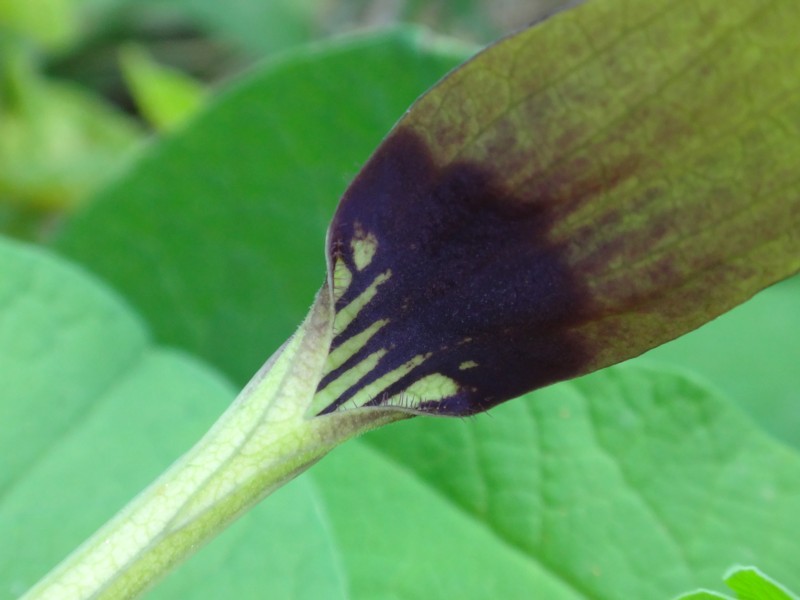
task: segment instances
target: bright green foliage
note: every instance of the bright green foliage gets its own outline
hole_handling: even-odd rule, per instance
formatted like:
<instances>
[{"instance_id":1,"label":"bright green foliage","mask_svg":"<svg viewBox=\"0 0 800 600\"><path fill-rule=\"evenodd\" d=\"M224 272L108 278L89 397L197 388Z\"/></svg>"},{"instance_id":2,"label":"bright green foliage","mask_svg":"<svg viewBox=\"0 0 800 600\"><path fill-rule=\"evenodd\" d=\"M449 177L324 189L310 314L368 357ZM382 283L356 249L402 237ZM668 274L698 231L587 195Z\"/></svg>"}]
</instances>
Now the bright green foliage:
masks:
<instances>
[{"instance_id":1,"label":"bright green foliage","mask_svg":"<svg viewBox=\"0 0 800 600\"><path fill-rule=\"evenodd\" d=\"M4 390L0 407L0 455L4 456L0 479L0 529L3 541L0 557L0 598L17 597L175 459L209 427L233 396L233 389L210 369L183 354L154 346L140 320L118 299L79 270L38 251L3 242L0 247L0 376Z\"/></svg>"},{"instance_id":2,"label":"bright green foliage","mask_svg":"<svg viewBox=\"0 0 800 600\"><path fill-rule=\"evenodd\" d=\"M129 86L143 116L158 130L167 130L180 124L195 113L203 103L205 94L204 90L200 83L180 72L158 64L143 47L129 46L122 49L121 64Z\"/></svg>"},{"instance_id":3,"label":"bright green foliage","mask_svg":"<svg viewBox=\"0 0 800 600\"><path fill-rule=\"evenodd\" d=\"M442 41L416 30L402 30L301 51L266 67L223 96L188 129L156 146L124 177L103 192L91 208L69 221L56 247L88 267L125 294L146 317L158 339L188 349L211 361L242 385L303 318L325 274L323 242L328 221L345 186L396 119L417 96L466 56ZM392 73L391 84L387 86L386 73Z\"/></svg>"},{"instance_id":4,"label":"bright green foliage","mask_svg":"<svg viewBox=\"0 0 800 600\"><path fill-rule=\"evenodd\" d=\"M114 174L131 155L139 136L138 128L125 117L118 114L100 100L68 84L47 81L36 73L31 55L14 45L0 45L0 73L0 205L7 203L22 204L42 210L71 208Z\"/></svg>"},{"instance_id":5,"label":"bright green foliage","mask_svg":"<svg viewBox=\"0 0 800 600\"><path fill-rule=\"evenodd\" d=\"M734 567L725 577L726 584L736 593L736 597L740 600L798 600L795 595L755 567ZM729 597L706 590L701 590L682 595L675 600L702 600L720 598L724 600L734 600Z\"/></svg>"},{"instance_id":6,"label":"bright green foliage","mask_svg":"<svg viewBox=\"0 0 800 600\"><path fill-rule=\"evenodd\" d=\"M35 1L13 0L0 0L0 36L14 34L27 37L45 46L57 49L74 41L78 32L78 22L74 0L41 0Z\"/></svg>"},{"instance_id":7,"label":"bright green foliage","mask_svg":"<svg viewBox=\"0 0 800 600\"><path fill-rule=\"evenodd\" d=\"M800 448L800 375L797 336L800 331L800 313L797 309L800 298L800 278L796 277L763 291L750 301L725 314L694 332L653 350L644 357L645 361L655 360L668 362L702 374L729 397L734 400L768 430L783 440Z\"/></svg>"},{"instance_id":8,"label":"bright green foliage","mask_svg":"<svg viewBox=\"0 0 800 600\"><path fill-rule=\"evenodd\" d=\"M731 570L725 577L726 584L743 600L797 600L797 596L775 581L755 567L738 567Z\"/></svg>"}]
</instances>

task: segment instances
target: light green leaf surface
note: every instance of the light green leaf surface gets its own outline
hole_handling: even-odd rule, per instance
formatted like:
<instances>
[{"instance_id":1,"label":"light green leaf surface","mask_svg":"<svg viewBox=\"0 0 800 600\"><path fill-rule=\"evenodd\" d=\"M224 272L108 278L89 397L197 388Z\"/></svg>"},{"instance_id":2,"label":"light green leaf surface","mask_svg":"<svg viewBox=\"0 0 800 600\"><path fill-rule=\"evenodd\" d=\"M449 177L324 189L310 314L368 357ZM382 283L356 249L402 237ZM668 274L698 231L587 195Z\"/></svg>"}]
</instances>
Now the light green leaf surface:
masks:
<instances>
[{"instance_id":1,"label":"light green leaf surface","mask_svg":"<svg viewBox=\"0 0 800 600\"><path fill-rule=\"evenodd\" d=\"M692 371L700 373L729 397L735 400L764 427L778 438L800 447L800 368L800 345L797 341L800 330L800 312L796 309L800 301L800 278L796 277L763 291L750 301L721 316L698 330L653 350L642 358L646 361L661 361L682 366Z\"/></svg>"},{"instance_id":2,"label":"light green leaf surface","mask_svg":"<svg viewBox=\"0 0 800 600\"><path fill-rule=\"evenodd\" d=\"M378 433L344 445L308 473L314 482L332 535L337 544L340 566L348 581L350 599L390 599L467 598L476 600L490 598L524 599L534 597L575 600L584 596L538 559L510 543L492 527L484 515L475 515L460 509L457 498L444 493L420 475L434 464L445 466L445 457L428 456L422 462L411 452L400 461L377 450L366 441L383 437ZM434 443L430 429L413 427L418 423L404 423L383 431L394 431L404 440L407 447L420 441L424 444ZM449 481L460 480L463 463L458 456L448 455L452 458L445 478ZM531 448L521 448L521 452L531 459ZM435 420L434 426L452 424ZM423 440L415 437L422 432Z\"/></svg>"},{"instance_id":3,"label":"light green leaf surface","mask_svg":"<svg viewBox=\"0 0 800 600\"><path fill-rule=\"evenodd\" d=\"M242 384L300 323L325 275L323 240L331 214L345 186L396 119L416 97L465 56L420 30L401 31L334 43L300 52L256 72L220 99L188 129L156 146L134 169L99 196L93 206L70 222L56 244L63 253L82 263L116 287L142 312L159 340L197 352Z\"/></svg>"},{"instance_id":4,"label":"light green leaf surface","mask_svg":"<svg viewBox=\"0 0 800 600\"><path fill-rule=\"evenodd\" d=\"M0 518L2 598L18 594L154 477L203 432L232 396L232 389L218 375L182 354L153 346L142 323L114 296L78 270L37 251L3 241L0 247L0 380L4 391L0 400Z\"/></svg>"},{"instance_id":5,"label":"light green leaf surface","mask_svg":"<svg viewBox=\"0 0 800 600\"><path fill-rule=\"evenodd\" d=\"M682 377L647 369L620 366L573 382L551 387L467 421L417 420L366 437L364 441L423 487L434 490L455 509L492 531L493 535L543 567L581 598L667 598L694 586L720 588L719 573L735 562L756 562L791 587L799 582L795 559L800 550L800 458L797 454L757 431L751 423L706 389ZM372 540L367 532L380 527L365 507L380 506L385 520L402 513L411 502L395 503L376 483L373 492L339 526L367 548ZM362 452L351 445L341 449L312 473L323 482L344 452ZM336 473L344 478L344 464ZM461 558L448 556L451 565Z\"/></svg>"},{"instance_id":6,"label":"light green leaf surface","mask_svg":"<svg viewBox=\"0 0 800 600\"><path fill-rule=\"evenodd\" d=\"M74 425L90 416L99 399L124 382L133 366L140 365L149 351L149 343L143 324L127 311L114 296L91 287L72 284L72 280L81 278L79 270L48 259L40 252L3 242L0 251L0 335L2 342L0 374L3 391L0 412L3 434L0 438L0 454L3 458L3 467L0 471L0 495L4 493L48 452L48 443L69 434Z\"/></svg>"}]
</instances>

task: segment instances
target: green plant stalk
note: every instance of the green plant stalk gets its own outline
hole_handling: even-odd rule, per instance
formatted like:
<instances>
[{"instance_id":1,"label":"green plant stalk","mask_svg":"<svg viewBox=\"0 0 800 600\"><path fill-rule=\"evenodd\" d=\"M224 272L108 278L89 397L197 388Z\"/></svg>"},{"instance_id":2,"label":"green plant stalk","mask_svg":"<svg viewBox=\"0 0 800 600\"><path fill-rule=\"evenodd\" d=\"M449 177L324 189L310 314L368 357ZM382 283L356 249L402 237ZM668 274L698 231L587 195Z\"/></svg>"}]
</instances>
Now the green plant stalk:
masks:
<instances>
[{"instance_id":1,"label":"green plant stalk","mask_svg":"<svg viewBox=\"0 0 800 600\"><path fill-rule=\"evenodd\" d=\"M209 432L167 471L27 593L25 600L127 599L138 596L261 499L298 475L343 441L368 430L409 416L403 412L374 409L353 410L320 417L307 415L329 348L332 333L332 312L328 290L322 290L302 327L261 369Z\"/></svg>"}]
</instances>

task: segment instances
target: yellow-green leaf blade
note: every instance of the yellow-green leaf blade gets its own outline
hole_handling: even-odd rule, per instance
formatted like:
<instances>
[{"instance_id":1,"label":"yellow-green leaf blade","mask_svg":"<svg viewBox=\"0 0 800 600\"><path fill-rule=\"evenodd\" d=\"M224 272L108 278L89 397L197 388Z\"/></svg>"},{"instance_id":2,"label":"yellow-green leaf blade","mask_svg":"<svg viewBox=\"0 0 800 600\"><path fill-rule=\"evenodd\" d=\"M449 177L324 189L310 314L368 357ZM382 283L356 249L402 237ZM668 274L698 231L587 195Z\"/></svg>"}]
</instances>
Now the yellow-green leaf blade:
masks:
<instances>
[{"instance_id":1,"label":"yellow-green leaf blade","mask_svg":"<svg viewBox=\"0 0 800 600\"><path fill-rule=\"evenodd\" d=\"M731 570L725 577L726 584L733 590L741 600L796 600L796 596L784 586L777 582L757 568L751 567L737 567Z\"/></svg>"},{"instance_id":2,"label":"yellow-green leaf blade","mask_svg":"<svg viewBox=\"0 0 800 600\"><path fill-rule=\"evenodd\" d=\"M122 49L120 60L123 73L139 109L147 120L157 129L165 131L178 126L197 112L205 100L206 92L200 83L182 72L159 64L143 47L130 45Z\"/></svg>"}]
</instances>

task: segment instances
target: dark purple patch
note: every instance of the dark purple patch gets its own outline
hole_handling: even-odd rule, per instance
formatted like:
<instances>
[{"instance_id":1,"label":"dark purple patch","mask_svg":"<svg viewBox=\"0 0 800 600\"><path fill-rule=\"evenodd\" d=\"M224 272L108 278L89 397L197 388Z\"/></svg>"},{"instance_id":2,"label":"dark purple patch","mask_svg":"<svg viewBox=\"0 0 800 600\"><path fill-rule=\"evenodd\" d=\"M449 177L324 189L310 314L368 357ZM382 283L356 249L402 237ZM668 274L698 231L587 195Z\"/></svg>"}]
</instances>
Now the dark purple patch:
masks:
<instances>
[{"instance_id":1,"label":"dark purple patch","mask_svg":"<svg viewBox=\"0 0 800 600\"><path fill-rule=\"evenodd\" d=\"M378 275L390 269L393 274L350 326L334 338L334 348L384 317L391 320L350 361L321 381L320 388L380 347L390 351L359 385L358 389L420 354L431 352L430 358L371 402L378 405L428 374L441 373L459 383L459 393L440 402L423 404L419 409L436 414L465 415L480 412L525 392L582 373L590 355L570 330L585 320L589 296L563 259L563 249L546 239L554 217L553 198L548 197L546 186L536 185L531 197L509 195L492 171L470 163L459 163L437 170L424 143L412 132L399 128L392 133L353 182L343 198L331 224L328 251L336 250L354 275L352 284L336 306L343 308L370 285ZM354 265L350 245L357 224L377 238L379 246L373 261L360 273ZM353 388L321 412L332 412L358 390ZM463 371L458 367L468 360L479 365Z\"/></svg>"}]
</instances>

